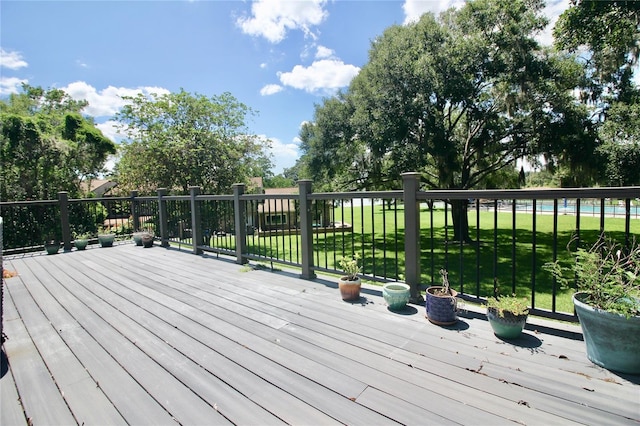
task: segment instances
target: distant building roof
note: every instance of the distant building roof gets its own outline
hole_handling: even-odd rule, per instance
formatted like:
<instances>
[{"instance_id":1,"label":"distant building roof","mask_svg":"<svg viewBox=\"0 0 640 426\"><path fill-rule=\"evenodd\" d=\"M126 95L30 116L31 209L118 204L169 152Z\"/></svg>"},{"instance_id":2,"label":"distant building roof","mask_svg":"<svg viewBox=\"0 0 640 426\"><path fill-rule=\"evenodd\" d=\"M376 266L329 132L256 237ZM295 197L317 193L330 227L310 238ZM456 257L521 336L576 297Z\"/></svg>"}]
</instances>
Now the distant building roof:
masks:
<instances>
[{"instance_id":1,"label":"distant building roof","mask_svg":"<svg viewBox=\"0 0 640 426\"><path fill-rule=\"evenodd\" d=\"M86 193L94 193L98 197L102 197L104 194L117 185L115 181L100 179L95 179L88 181L83 181L81 184L81 190Z\"/></svg>"},{"instance_id":2,"label":"distant building roof","mask_svg":"<svg viewBox=\"0 0 640 426\"><path fill-rule=\"evenodd\" d=\"M282 213L295 211L295 200L291 199L267 199L265 203L258 206L258 211L261 213ZM265 188L263 192L267 195L287 195L298 194L298 187L291 187L289 188Z\"/></svg>"}]
</instances>

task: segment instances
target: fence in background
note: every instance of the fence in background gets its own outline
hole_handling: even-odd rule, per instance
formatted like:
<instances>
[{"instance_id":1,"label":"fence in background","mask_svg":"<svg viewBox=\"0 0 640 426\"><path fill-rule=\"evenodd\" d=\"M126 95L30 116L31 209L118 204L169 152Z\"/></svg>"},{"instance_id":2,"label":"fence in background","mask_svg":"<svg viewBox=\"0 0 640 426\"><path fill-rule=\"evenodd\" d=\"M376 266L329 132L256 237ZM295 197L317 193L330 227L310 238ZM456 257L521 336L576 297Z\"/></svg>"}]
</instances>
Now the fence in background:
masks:
<instances>
[{"instance_id":1,"label":"fence in background","mask_svg":"<svg viewBox=\"0 0 640 426\"><path fill-rule=\"evenodd\" d=\"M156 196L139 197L134 191L130 197L82 199L68 199L66 193L60 193L58 200L0 203L4 225L4 254L42 250L43 242L53 236L63 241L65 250L71 250L74 234L83 233L96 234L101 227L115 231L122 242L129 240L133 231L152 229L161 245L185 248L196 254L207 252L233 257L240 265L251 260L275 268L279 265L299 268L303 279L313 279L317 271L339 274L339 259L356 255L360 257L363 278L373 281L401 281L410 284L415 301L426 287L440 284L440 269L447 269L452 286L467 300L482 302L488 295L516 293L528 298L535 314L575 321L570 300L570 289L561 289L542 268L543 263L556 260L570 262L567 244L594 241L602 232L627 244L640 233L639 187L529 190L420 191L418 174L403 174L403 189L395 191L335 193L313 193L311 180L300 180L297 194L246 194L244 185L238 184L231 195L205 195L196 186L185 196L170 195L162 188ZM468 223L468 239L454 239L451 205L459 202Z\"/></svg>"}]
</instances>

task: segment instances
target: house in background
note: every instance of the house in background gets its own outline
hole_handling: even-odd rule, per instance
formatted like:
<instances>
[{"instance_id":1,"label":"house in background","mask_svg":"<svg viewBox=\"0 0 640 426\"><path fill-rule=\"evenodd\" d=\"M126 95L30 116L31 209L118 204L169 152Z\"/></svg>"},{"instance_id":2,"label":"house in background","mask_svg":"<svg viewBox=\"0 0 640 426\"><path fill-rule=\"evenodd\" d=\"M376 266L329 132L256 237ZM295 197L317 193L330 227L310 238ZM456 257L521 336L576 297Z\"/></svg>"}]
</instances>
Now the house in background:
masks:
<instances>
[{"instance_id":1,"label":"house in background","mask_svg":"<svg viewBox=\"0 0 640 426\"><path fill-rule=\"evenodd\" d=\"M284 199L270 198L259 204L257 210L257 216L256 226L259 231L268 231L288 229L299 229L299 212L294 199ZM290 188L269 188L263 189L263 193L267 195L287 195L298 194L298 187Z\"/></svg>"},{"instance_id":2,"label":"house in background","mask_svg":"<svg viewBox=\"0 0 640 426\"><path fill-rule=\"evenodd\" d=\"M102 198L108 192L118 184L114 181L101 179L91 179L93 180L84 181L80 184L80 188L84 196L91 194L94 194L98 198Z\"/></svg>"},{"instance_id":3,"label":"house in background","mask_svg":"<svg viewBox=\"0 0 640 426\"><path fill-rule=\"evenodd\" d=\"M300 226L300 213L298 204L296 199L274 197L266 200L258 205L257 212L257 217L254 223L259 232L270 232L278 230L298 230ZM315 231L326 230L328 229L333 230L337 227L344 228L344 224L340 223L339 226L334 225L333 218L333 204L329 201L313 201L311 208L312 210L312 219ZM261 191L266 195L276 196L279 195L296 195L300 192L298 187L292 187L290 188L266 188Z\"/></svg>"}]
</instances>

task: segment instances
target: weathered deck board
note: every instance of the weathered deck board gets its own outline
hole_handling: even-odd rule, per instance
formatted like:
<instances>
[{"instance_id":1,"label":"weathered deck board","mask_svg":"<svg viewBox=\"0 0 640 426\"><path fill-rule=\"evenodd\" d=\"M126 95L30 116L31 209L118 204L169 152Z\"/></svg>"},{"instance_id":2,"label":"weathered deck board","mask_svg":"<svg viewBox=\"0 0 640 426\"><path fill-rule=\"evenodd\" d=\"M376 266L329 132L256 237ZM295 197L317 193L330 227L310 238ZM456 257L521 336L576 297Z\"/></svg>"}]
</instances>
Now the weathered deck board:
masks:
<instances>
[{"instance_id":1,"label":"weathered deck board","mask_svg":"<svg viewBox=\"0 0 640 426\"><path fill-rule=\"evenodd\" d=\"M250 270L225 260L159 248L143 249L126 243L110 249L94 248L52 256L30 255L5 259L20 275L5 282L5 326L10 338L5 344L12 371L2 379L2 425L19 422L22 408L35 423L118 424L118 420L132 424L278 424L513 424L640 424L640 377L618 375L595 366L586 359L583 342L537 331L532 323L523 338L509 343L496 338L481 315L464 315L455 327L438 327L425 320L423 307L411 306L402 313L389 312L376 288L365 286L360 303L343 303L332 280L303 281L290 273ZM23 407L5 412L5 394ZM579 327L564 326L567 334L579 336ZM544 330L553 330L552 322L534 321Z\"/></svg>"}]
</instances>

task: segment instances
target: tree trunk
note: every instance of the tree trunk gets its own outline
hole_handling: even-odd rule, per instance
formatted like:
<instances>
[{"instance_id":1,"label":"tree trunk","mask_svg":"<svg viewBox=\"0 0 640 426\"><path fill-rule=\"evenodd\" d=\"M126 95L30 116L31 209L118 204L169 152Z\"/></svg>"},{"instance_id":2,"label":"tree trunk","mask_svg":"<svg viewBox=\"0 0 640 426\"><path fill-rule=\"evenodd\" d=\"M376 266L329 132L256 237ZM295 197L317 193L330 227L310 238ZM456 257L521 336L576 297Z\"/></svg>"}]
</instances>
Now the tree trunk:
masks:
<instances>
[{"instance_id":1,"label":"tree trunk","mask_svg":"<svg viewBox=\"0 0 640 426\"><path fill-rule=\"evenodd\" d=\"M469 235L468 210L468 200L451 200L451 206L453 223L454 233L453 241L459 242L462 241L466 243L471 243L472 241Z\"/></svg>"}]
</instances>

